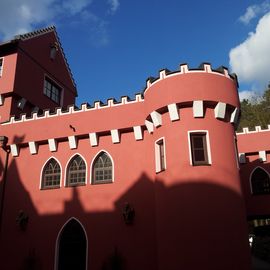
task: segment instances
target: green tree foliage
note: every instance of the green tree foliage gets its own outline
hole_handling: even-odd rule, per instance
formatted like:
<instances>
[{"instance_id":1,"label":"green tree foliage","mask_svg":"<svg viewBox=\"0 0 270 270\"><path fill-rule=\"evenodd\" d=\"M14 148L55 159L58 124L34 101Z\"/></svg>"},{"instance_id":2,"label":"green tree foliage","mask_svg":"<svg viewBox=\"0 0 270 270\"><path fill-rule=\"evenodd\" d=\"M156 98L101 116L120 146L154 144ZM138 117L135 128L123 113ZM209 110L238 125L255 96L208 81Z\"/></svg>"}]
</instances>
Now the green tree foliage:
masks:
<instances>
[{"instance_id":1,"label":"green tree foliage","mask_svg":"<svg viewBox=\"0 0 270 270\"><path fill-rule=\"evenodd\" d=\"M242 131L242 128L247 127L251 130L255 129L255 126L262 126L260 127L264 129L267 128L269 124L270 126L270 84L261 97L255 100L251 100L244 99L241 103L241 117L237 131Z\"/></svg>"}]
</instances>

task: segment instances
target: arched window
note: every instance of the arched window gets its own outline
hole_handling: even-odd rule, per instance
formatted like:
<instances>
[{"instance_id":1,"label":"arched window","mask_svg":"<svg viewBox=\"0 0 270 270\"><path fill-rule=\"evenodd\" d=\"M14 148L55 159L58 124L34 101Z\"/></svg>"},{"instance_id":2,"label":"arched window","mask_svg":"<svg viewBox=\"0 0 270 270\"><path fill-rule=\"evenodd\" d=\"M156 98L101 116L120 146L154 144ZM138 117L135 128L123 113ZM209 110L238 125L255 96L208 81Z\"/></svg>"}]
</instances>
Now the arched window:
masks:
<instances>
[{"instance_id":1,"label":"arched window","mask_svg":"<svg viewBox=\"0 0 270 270\"><path fill-rule=\"evenodd\" d=\"M73 186L85 184L86 174L86 166L84 160L78 155L77 155L73 157L69 163L67 171L67 180L66 185L69 186Z\"/></svg>"},{"instance_id":2,"label":"arched window","mask_svg":"<svg viewBox=\"0 0 270 270\"><path fill-rule=\"evenodd\" d=\"M57 161L53 158L51 158L46 164L44 167L42 177L42 181L41 188L44 189L52 188L56 188L60 187L60 185L61 171L60 166Z\"/></svg>"},{"instance_id":3,"label":"arched window","mask_svg":"<svg viewBox=\"0 0 270 270\"><path fill-rule=\"evenodd\" d=\"M113 181L113 168L111 159L106 152L101 152L95 159L93 165L93 169L92 173L93 177L92 183L96 184L103 183L109 183Z\"/></svg>"},{"instance_id":4,"label":"arched window","mask_svg":"<svg viewBox=\"0 0 270 270\"><path fill-rule=\"evenodd\" d=\"M263 169L258 167L253 172L251 177L251 181L252 193L255 195L266 194L270 194L270 178L267 172Z\"/></svg>"},{"instance_id":5,"label":"arched window","mask_svg":"<svg viewBox=\"0 0 270 270\"><path fill-rule=\"evenodd\" d=\"M57 270L74 270L72 269L81 270L85 270L87 266L87 239L85 231L80 223L75 219L71 218L65 225L62 229L58 237L57 245L58 249L57 252L58 256L57 261Z\"/></svg>"}]
</instances>

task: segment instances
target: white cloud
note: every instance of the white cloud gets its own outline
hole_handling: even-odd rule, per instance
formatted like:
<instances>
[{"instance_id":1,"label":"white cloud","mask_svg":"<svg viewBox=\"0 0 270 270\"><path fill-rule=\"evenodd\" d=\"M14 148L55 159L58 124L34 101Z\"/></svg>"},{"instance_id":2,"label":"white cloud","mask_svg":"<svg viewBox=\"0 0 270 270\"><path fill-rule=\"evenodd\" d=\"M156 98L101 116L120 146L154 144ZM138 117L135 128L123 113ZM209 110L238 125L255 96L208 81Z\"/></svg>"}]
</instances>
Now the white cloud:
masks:
<instances>
[{"instance_id":1,"label":"white cloud","mask_svg":"<svg viewBox=\"0 0 270 270\"><path fill-rule=\"evenodd\" d=\"M93 1L101 1L99 0L1 0L0 11L0 41L11 39L15 35L29 32L34 29L54 24L67 24L74 26L80 27L84 26L92 42L97 46L103 46L108 44L109 40L109 34L107 30L108 23L102 16L98 16L93 12L91 5ZM103 0L103 4L104 18L109 12L112 16L118 9L120 4L119 0Z\"/></svg>"},{"instance_id":2,"label":"white cloud","mask_svg":"<svg viewBox=\"0 0 270 270\"><path fill-rule=\"evenodd\" d=\"M14 35L27 32L33 30L35 27L35 25L44 25L46 26L50 24L54 21L56 21L60 18L66 18L87 12L87 8L88 8L92 1L93 0L37 0L1 0L0 17L0 39L6 40L12 38Z\"/></svg>"},{"instance_id":3,"label":"white cloud","mask_svg":"<svg viewBox=\"0 0 270 270\"><path fill-rule=\"evenodd\" d=\"M120 4L119 1L120 0L108 0L109 5L111 6L110 9L110 13L114 14L117 10L118 9Z\"/></svg>"},{"instance_id":4,"label":"white cloud","mask_svg":"<svg viewBox=\"0 0 270 270\"><path fill-rule=\"evenodd\" d=\"M231 70L237 74L240 82L250 82L259 84L262 86L266 85L270 79L270 11L260 19L256 28L256 32L251 32L245 41L234 48L230 51L229 55L230 61Z\"/></svg>"},{"instance_id":5,"label":"white cloud","mask_svg":"<svg viewBox=\"0 0 270 270\"><path fill-rule=\"evenodd\" d=\"M40 23L48 21L52 18L53 12L50 12L49 6L53 3L53 0L42 0L38 1L32 0L20 0L22 1L14 0L1 0L0 17L0 33L4 40L10 38L16 34L21 33L21 31L28 31L32 29L31 25L36 23Z\"/></svg>"},{"instance_id":6,"label":"white cloud","mask_svg":"<svg viewBox=\"0 0 270 270\"><path fill-rule=\"evenodd\" d=\"M91 4L92 0L65 0L62 5L65 10L72 15L73 15L77 14L81 12L90 4Z\"/></svg>"},{"instance_id":7,"label":"white cloud","mask_svg":"<svg viewBox=\"0 0 270 270\"><path fill-rule=\"evenodd\" d=\"M257 96L256 92L255 92L251 90L245 90L243 91L239 91L239 97L241 102L243 99L253 100L256 96L257 98Z\"/></svg>"},{"instance_id":8,"label":"white cloud","mask_svg":"<svg viewBox=\"0 0 270 270\"><path fill-rule=\"evenodd\" d=\"M245 14L239 17L239 19L242 23L247 24L253 19L258 16L262 14L264 14L269 11L270 11L270 0L267 0L262 3L257 5L255 5L249 6L246 10Z\"/></svg>"}]
</instances>

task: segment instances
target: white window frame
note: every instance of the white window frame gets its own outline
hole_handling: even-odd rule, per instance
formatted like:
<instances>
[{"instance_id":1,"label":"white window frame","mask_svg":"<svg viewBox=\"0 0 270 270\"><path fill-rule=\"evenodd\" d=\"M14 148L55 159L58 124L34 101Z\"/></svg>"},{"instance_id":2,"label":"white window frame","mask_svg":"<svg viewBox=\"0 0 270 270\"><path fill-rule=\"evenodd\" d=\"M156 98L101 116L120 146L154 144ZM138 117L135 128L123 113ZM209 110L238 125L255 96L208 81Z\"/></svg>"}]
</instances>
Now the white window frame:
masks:
<instances>
[{"instance_id":1,"label":"white window frame","mask_svg":"<svg viewBox=\"0 0 270 270\"><path fill-rule=\"evenodd\" d=\"M97 152L93 159L92 159L90 167L90 177L89 181L90 185L107 184L114 183L115 179L114 174L114 161L111 155L105 150L99 150L101 151ZM112 163L112 179L111 181L102 183L102 180L100 183L96 183L93 178L93 171L94 167L93 169L94 161L96 160L97 156L99 156L101 152L105 152L110 158Z\"/></svg>"},{"instance_id":2,"label":"white window frame","mask_svg":"<svg viewBox=\"0 0 270 270\"><path fill-rule=\"evenodd\" d=\"M80 186L80 184L76 185L67 185L67 177L68 175L67 170L70 162L74 157L78 155L84 160L86 167L85 183L86 186L87 184L87 177L88 169L87 171L88 165L85 158L79 153L76 153L70 157L66 164L65 169L64 187L73 187Z\"/></svg>"},{"instance_id":3,"label":"white window frame","mask_svg":"<svg viewBox=\"0 0 270 270\"><path fill-rule=\"evenodd\" d=\"M61 188L62 184L62 176L63 172L61 163L60 162L56 157L52 156L48 158L43 165L41 171L40 176L40 180L39 189L42 190L50 190L50 188L43 188L42 186L43 176L43 172L46 165L49 160L54 159L56 160L60 167L60 183L59 188ZM51 189L53 189L52 187Z\"/></svg>"},{"instance_id":4,"label":"white window frame","mask_svg":"<svg viewBox=\"0 0 270 270\"><path fill-rule=\"evenodd\" d=\"M166 170L167 166L166 161L166 152L165 137L161 137L155 141L155 165L156 173L158 173ZM160 146L159 142L162 141L163 141L164 157L164 168L161 168L161 159Z\"/></svg>"},{"instance_id":5,"label":"white window frame","mask_svg":"<svg viewBox=\"0 0 270 270\"><path fill-rule=\"evenodd\" d=\"M188 139L189 153L190 165L193 166L205 166L210 165L212 164L211 151L210 144L209 131L207 130L191 130L189 131L188 132ZM191 135L191 134L195 134L198 133L196 134L205 133L207 150L208 163L204 165L199 165L193 164L192 155Z\"/></svg>"},{"instance_id":6,"label":"white window frame","mask_svg":"<svg viewBox=\"0 0 270 270\"><path fill-rule=\"evenodd\" d=\"M0 60L2 60L2 62L0 70L0 77L2 77L4 64L4 57L0 57Z\"/></svg>"}]
</instances>

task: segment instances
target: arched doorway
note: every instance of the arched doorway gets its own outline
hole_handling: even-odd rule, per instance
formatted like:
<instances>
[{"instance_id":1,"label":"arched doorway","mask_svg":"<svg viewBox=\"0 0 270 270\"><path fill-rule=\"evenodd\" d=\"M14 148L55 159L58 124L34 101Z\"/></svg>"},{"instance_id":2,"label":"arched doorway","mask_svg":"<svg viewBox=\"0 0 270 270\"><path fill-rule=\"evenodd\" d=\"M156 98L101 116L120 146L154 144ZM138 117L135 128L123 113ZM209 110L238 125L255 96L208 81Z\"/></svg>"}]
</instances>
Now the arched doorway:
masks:
<instances>
[{"instance_id":1,"label":"arched doorway","mask_svg":"<svg viewBox=\"0 0 270 270\"><path fill-rule=\"evenodd\" d=\"M76 219L72 218L66 223L62 229L58 238L58 253L57 270L86 270L86 265L87 241L85 232L82 226Z\"/></svg>"}]
</instances>

